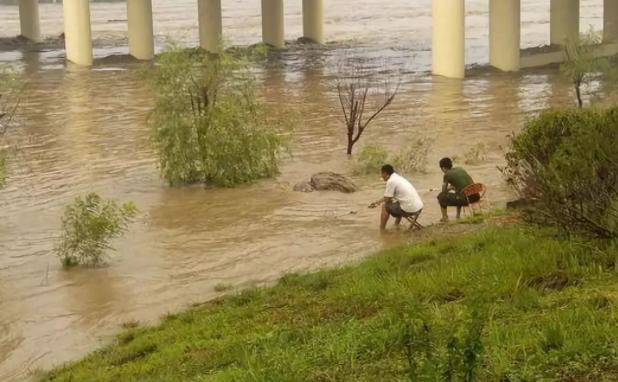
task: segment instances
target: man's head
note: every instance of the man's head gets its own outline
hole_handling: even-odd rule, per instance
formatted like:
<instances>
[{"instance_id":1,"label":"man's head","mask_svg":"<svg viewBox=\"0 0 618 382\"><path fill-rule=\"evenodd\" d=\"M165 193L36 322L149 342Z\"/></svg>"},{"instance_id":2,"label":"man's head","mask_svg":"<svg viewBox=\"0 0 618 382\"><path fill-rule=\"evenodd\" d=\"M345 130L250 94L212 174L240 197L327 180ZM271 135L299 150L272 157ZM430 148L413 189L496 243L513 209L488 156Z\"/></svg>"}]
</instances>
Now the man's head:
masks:
<instances>
[{"instance_id":1,"label":"man's head","mask_svg":"<svg viewBox=\"0 0 618 382\"><path fill-rule=\"evenodd\" d=\"M388 164L386 164L382 166L381 170L381 174L384 181L388 180L389 178L395 171L392 165Z\"/></svg>"},{"instance_id":2,"label":"man's head","mask_svg":"<svg viewBox=\"0 0 618 382\"><path fill-rule=\"evenodd\" d=\"M440 159L439 165L442 171L446 173L449 170L453 168L453 164L451 159L447 157Z\"/></svg>"}]
</instances>

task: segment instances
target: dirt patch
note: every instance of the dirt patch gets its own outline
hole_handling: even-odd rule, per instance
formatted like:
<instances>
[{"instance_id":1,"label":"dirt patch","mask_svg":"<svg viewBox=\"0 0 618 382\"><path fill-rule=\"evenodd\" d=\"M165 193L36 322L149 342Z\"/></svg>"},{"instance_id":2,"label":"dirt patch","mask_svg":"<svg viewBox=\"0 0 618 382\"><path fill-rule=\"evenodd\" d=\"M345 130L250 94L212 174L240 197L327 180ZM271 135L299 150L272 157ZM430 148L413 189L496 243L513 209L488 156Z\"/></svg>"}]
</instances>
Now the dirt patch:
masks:
<instances>
[{"instance_id":1,"label":"dirt patch","mask_svg":"<svg viewBox=\"0 0 618 382\"><path fill-rule=\"evenodd\" d=\"M465 297L465 293L460 290L455 288L455 289L450 290L444 297L444 301L447 302L452 302L457 301Z\"/></svg>"},{"instance_id":2,"label":"dirt patch","mask_svg":"<svg viewBox=\"0 0 618 382\"><path fill-rule=\"evenodd\" d=\"M526 286L533 288L541 292L545 292L553 290L559 291L571 286L577 286L581 284L581 278L566 271L556 271L545 275L538 276L528 279L525 283Z\"/></svg>"},{"instance_id":3,"label":"dirt patch","mask_svg":"<svg viewBox=\"0 0 618 382\"><path fill-rule=\"evenodd\" d=\"M567 370L559 372L560 378L558 380L568 382L594 382L599 381L614 382L618 382L618 365L602 365L599 367L595 367L593 370L584 372Z\"/></svg>"},{"instance_id":4,"label":"dirt patch","mask_svg":"<svg viewBox=\"0 0 618 382\"><path fill-rule=\"evenodd\" d=\"M131 342L135 339L135 333L131 332L123 332L117 336L118 342L119 344L124 345L125 345Z\"/></svg>"},{"instance_id":5,"label":"dirt patch","mask_svg":"<svg viewBox=\"0 0 618 382\"><path fill-rule=\"evenodd\" d=\"M432 255L426 254L422 255L420 255L410 258L410 259L408 263L410 266L425 263L433 260L436 258Z\"/></svg>"}]
</instances>

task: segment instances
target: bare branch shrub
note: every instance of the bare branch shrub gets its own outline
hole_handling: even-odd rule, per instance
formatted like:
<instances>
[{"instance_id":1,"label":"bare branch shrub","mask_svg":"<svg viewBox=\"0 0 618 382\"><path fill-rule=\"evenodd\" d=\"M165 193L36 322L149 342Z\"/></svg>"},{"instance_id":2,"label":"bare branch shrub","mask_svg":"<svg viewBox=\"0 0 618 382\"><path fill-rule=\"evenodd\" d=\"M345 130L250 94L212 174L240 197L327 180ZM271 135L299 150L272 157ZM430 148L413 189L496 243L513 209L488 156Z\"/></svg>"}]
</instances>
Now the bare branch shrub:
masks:
<instances>
[{"instance_id":1,"label":"bare branch shrub","mask_svg":"<svg viewBox=\"0 0 618 382\"><path fill-rule=\"evenodd\" d=\"M378 70L370 65L368 60L357 58L346 58L339 66L339 71L336 82L336 86L342 112L345 122L347 137L347 154L351 156L354 146L359 140L366 129L394 100L400 88L401 80L398 75L394 80L385 64Z\"/></svg>"}]
</instances>

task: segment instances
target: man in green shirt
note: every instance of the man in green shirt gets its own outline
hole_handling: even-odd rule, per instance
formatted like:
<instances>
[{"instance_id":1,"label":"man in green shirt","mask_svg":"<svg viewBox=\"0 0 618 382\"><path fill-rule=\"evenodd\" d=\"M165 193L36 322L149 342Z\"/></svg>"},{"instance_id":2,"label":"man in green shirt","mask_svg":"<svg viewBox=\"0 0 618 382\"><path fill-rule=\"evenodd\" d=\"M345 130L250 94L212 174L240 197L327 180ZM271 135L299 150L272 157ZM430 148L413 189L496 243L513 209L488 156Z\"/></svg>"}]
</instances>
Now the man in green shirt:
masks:
<instances>
[{"instance_id":1,"label":"man in green shirt","mask_svg":"<svg viewBox=\"0 0 618 382\"><path fill-rule=\"evenodd\" d=\"M438 196L438 200L441 208L442 216L441 222L448 222L447 206L457 207L457 219L460 218L462 207L467 206L469 198L470 203L477 203L480 199L480 194L471 195L467 200L463 192L464 188L475 183L470 175L462 168L453 166L451 158L444 158L440 160L439 165L444 174L442 191Z\"/></svg>"}]
</instances>

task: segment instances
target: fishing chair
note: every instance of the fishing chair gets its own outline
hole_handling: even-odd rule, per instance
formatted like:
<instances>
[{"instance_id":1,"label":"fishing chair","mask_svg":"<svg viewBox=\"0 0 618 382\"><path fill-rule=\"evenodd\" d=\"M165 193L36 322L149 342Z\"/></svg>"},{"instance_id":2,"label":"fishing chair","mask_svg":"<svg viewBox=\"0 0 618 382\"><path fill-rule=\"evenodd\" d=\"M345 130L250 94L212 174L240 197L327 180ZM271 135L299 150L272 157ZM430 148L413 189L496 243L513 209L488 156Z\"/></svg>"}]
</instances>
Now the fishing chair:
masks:
<instances>
[{"instance_id":1,"label":"fishing chair","mask_svg":"<svg viewBox=\"0 0 618 382\"><path fill-rule=\"evenodd\" d=\"M463 189L463 193L465 197L468 204L465 208L469 208L472 212L472 216L476 214L475 207L478 207L480 213L482 213L482 205L481 203L485 195L486 191L486 186L481 183L475 183L468 186ZM469 202L471 197L478 194L479 196L479 200L473 203Z\"/></svg>"},{"instance_id":2,"label":"fishing chair","mask_svg":"<svg viewBox=\"0 0 618 382\"><path fill-rule=\"evenodd\" d=\"M408 231L415 231L420 230L424 227L418 222L418 219L422 212L422 209L414 213L406 213L401 217L407 220L410 224Z\"/></svg>"}]
</instances>

